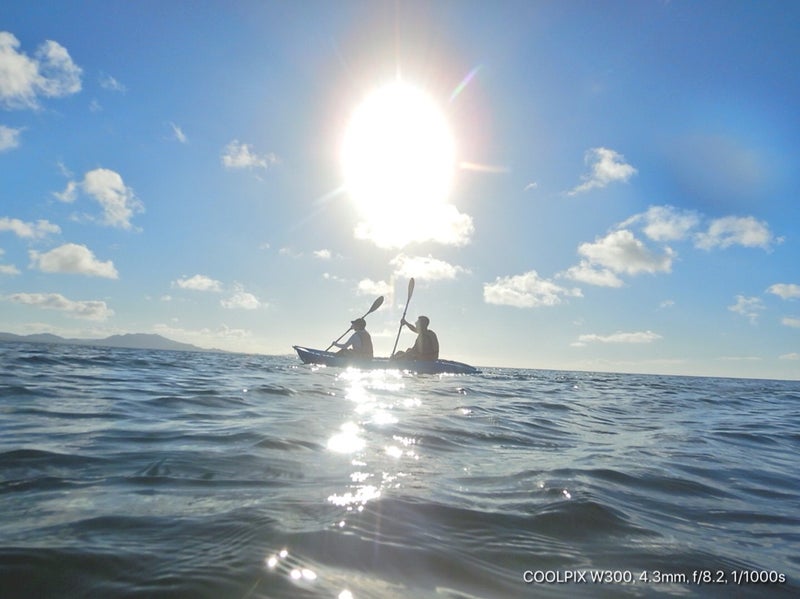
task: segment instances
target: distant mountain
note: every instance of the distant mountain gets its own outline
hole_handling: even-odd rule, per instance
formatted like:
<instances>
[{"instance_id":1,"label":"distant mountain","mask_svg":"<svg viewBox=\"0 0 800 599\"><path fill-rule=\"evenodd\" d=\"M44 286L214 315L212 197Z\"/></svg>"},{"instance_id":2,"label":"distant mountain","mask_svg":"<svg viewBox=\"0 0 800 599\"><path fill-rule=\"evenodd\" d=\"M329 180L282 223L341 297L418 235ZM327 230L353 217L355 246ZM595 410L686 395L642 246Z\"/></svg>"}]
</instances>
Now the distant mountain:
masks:
<instances>
[{"instance_id":1,"label":"distant mountain","mask_svg":"<svg viewBox=\"0 0 800 599\"><path fill-rule=\"evenodd\" d=\"M114 335L101 339L87 339L65 338L51 334L33 334L24 336L0 332L0 342L40 343L77 345L122 348L147 349L181 351L219 351L217 350L209 350L189 344L177 342L156 334L132 334Z\"/></svg>"}]
</instances>

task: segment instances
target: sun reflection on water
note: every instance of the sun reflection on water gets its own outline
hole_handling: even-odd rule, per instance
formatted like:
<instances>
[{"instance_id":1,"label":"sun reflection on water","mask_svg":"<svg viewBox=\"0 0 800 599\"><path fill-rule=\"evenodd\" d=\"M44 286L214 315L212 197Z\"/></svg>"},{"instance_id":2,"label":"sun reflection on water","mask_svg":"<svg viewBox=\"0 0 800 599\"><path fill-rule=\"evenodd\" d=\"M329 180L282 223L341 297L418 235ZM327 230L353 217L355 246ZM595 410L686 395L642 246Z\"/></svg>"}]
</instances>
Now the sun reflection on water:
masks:
<instances>
[{"instance_id":1,"label":"sun reflection on water","mask_svg":"<svg viewBox=\"0 0 800 599\"><path fill-rule=\"evenodd\" d=\"M327 504L339 513L331 519L330 526L335 530L344 531L352 526L356 529L368 505L412 483L420 459L418 439L406 432L400 433L399 426L422 407L422 401L406 390L406 375L397 371L363 371L356 369L346 369L337 376L335 388L330 395L344 400L339 408L345 408L340 424L330 432L325 448L334 461L345 459L349 474L339 482L334 478L332 491L326 498ZM265 569L278 575L304 591L312 589L340 599L355 599L346 580L329 571L322 565L283 549L264 559Z\"/></svg>"},{"instance_id":2,"label":"sun reflection on water","mask_svg":"<svg viewBox=\"0 0 800 599\"><path fill-rule=\"evenodd\" d=\"M399 488L405 475L401 470L402 460L419 460L419 456L415 450L417 440L409 436L389 435L393 427L399 423L403 412L416 409L422 404L418 399L404 394L405 386L402 373L395 371L364 371L352 368L342 372L336 379L345 385L343 397L353 404L353 418L345 422L327 441L328 451L350 455L354 469L345 489L328 497L328 502L345 509L348 514L362 512L368 502L379 499L386 490ZM346 524L346 520L341 520L335 525L342 529Z\"/></svg>"},{"instance_id":3,"label":"sun reflection on water","mask_svg":"<svg viewBox=\"0 0 800 599\"><path fill-rule=\"evenodd\" d=\"M348 454L355 453L363 449L365 445L365 440L360 436L361 428L353 422L346 422L340 426L340 432L335 434L328 440L327 447L330 450L337 453L344 453Z\"/></svg>"}]
</instances>

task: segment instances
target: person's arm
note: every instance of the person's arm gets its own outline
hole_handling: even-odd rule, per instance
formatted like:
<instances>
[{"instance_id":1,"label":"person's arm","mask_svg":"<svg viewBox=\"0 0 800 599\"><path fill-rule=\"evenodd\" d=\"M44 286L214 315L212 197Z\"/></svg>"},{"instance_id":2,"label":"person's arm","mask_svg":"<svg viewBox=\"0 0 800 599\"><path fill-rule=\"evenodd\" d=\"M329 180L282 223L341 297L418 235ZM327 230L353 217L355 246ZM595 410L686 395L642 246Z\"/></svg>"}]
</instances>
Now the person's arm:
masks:
<instances>
[{"instance_id":1,"label":"person's arm","mask_svg":"<svg viewBox=\"0 0 800 599\"><path fill-rule=\"evenodd\" d=\"M401 321L401 325L404 325L408 327L412 332L417 333L417 329L414 325L402 318Z\"/></svg>"},{"instance_id":2,"label":"person's arm","mask_svg":"<svg viewBox=\"0 0 800 599\"><path fill-rule=\"evenodd\" d=\"M356 336L355 332L345 343L340 343L334 342L331 344L341 349L345 349L349 347L353 344L354 344L354 339Z\"/></svg>"}]
</instances>

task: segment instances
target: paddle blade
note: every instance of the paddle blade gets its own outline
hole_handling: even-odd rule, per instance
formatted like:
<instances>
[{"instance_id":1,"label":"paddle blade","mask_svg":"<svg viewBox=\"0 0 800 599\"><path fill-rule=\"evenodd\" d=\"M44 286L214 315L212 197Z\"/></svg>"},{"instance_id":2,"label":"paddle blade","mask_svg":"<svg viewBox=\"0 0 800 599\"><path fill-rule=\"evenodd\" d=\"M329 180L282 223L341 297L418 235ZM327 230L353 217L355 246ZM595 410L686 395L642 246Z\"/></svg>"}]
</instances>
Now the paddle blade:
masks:
<instances>
[{"instance_id":1,"label":"paddle blade","mask_svg":"<svg viewBox=\"0 0 800 599\"><path fill-rule=\"evenodd\" d=\"M413 277L409 279L408 290L408 296L407 303L409 303L411 298L412 297L415 285L415 281Z\"/></svg>"},{"instance_id":2,"label":"paddle blade","mask_svg":"<svg viewBox=\"0 0 800 599\"><path fill-rule=\"evenodd\" d=\"M384 301L384 296L379 296L372 305L368 312L365 315L365 316L375 311L381 306Z\"/></svg>"}]
</instances>

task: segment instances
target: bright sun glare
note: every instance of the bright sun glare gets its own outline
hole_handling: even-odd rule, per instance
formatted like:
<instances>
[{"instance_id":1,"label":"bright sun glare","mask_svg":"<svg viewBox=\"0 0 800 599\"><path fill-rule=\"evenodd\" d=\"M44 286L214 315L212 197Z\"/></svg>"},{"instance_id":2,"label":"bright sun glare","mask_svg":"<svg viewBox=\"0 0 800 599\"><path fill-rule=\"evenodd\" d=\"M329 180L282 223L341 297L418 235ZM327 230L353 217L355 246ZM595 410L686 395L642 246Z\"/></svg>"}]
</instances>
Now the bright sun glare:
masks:
<instances>
[{"instance_id":1,"label":"bright sun glare","mask_svg":"<svg viewBox=\"0 0 800 599\"><path fill-rule=\"evenodd\" d=\"M355 110L347 127L342 147L342 163L346 188L364 221L361 226L369 230L361 236L374 238L380 245L401 246L405 239L398 231L414 226L428 214L437 212L446 200L451 189L455 160L454 141L444 116L432 98L421 90L403 82L394 82L371 93Z\"/></svg>"}]
</instances>

